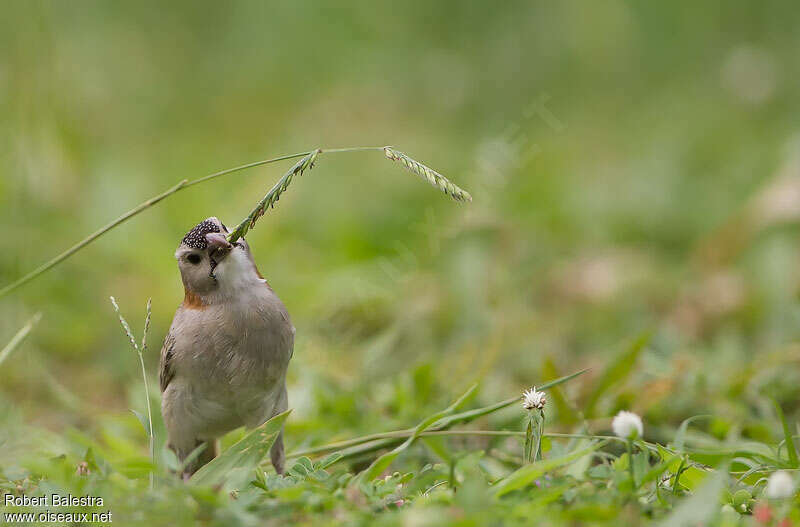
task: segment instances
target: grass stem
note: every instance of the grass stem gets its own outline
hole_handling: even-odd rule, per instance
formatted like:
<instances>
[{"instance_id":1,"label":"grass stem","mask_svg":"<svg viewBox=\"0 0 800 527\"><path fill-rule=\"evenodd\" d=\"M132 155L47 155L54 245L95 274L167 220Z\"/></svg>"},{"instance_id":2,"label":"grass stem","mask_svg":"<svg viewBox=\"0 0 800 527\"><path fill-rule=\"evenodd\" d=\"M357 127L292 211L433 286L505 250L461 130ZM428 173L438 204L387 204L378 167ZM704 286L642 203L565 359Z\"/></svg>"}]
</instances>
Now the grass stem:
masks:
<instances>
[{"instance_id":1,"label":"grass stem","mask_svg":"<svg viewBox=\"0 0 800 527\"><path fill-rule=\"evenodd\" d=\"M37 313L15 334L9 342L0 352L0 365L4 362L22 342L41 318L41 313Z\"/></svg>"},{"instance_id":2,"label":"grass stem","mask_svg":"<svg viewBox=\"0 0 800 527\"><path fill-rule=\"evenodd\" d=\"M535 462L539 459L541 459L541 449L542 439L544 435L544 419L545 419L543 410L539 410L539 415L536 421L537 426L536 441L533 456L533 462Z\"/></svg>"},{"instance_id":3,"label":"grass stem","mask_svg":"<svg viewBox=\"0 0 800 527\"><path fill-rule=\"evenodd\" d=\"M63 252L11 283L0 289L0 299L51 269L94 241L101 236L168 197L184 189L233 173L276 162L303 157L325 153L339 153L375 150L386 151L387 147L369 146L326 149L318 149L261 160L216 172L191 181L185 179L161 193L145 201L99 229ZM397 157L411 170L430 180L434 186L438 186L456 199L463 200L467 193L436 172L410 158L401 152L396 152ZM284 176L259 204L266 203L271 206L286 188L294 173L288 177ZM250 229L254 224L253 213L251 213ZM313 158L310 163L305 164L303 170L313 164ZM265 212L263 206L259 214ZM271 202L270 197L274 198Z\"/></svg>"},{"instance_id":4,"label":"grass stem","mask_svg":"<svg viewBox=\"0 0 800 527\"><path fill-rule=\"evenodd\" d=\"M155 463L155 446L152 413L146 370L143 357L143 352L146 348L147 337L147 333L149 329L151 317L151 299L148 299L143 334L141 342L141 346L138 345L134 336L128 323L122 314L115 298L111 295L110 300L118 316L121 325L133 349L137 354L141 368L145 391L147 415L147 426L145 426L149 441L149 449L152 463ZM154 473L151 469L150 474L149 483L151 490L154 485Z\"/></svg>"},{"instance_id":5,"label":"grass stem","mask_svg":"<svg viewBox=\"0 0 800 527\"><path fill-rule=\"evenodd\" d=\"M629 472L631 480L632 488L635 492L637 486L636 484L634 464L633 451L633 439L628 438L626 442L627 447L628 459L628 464Z\"/></svg>"},{"instance_id":6,"label":"grass stem","mask_svg":"<svg viewBox=\"0 0 800 527\"><path fill-rule=\"evenodd\" d=\"M288 458L296 458L306 456L313 456L377 441L391 439L399 441L406 439L413 434L413 428L388 432L378 433L300 450L286 454ZM462 436L507 437L515 436L520 437L525 437L527 433L523 431L501 430L429 430L420 434L420 437L437 436ZM563 433L542 433L542 437L568 439L586 439L626 441L626 439L613 435ZM388 445L381 443L380 449ZM656 448L656 446L647 444L648 447Z\"/></svg>"},{"instance_id":7,"label":"grass stem","mask_svg":"<svg viewBox=\"0 0 800 527\"><path fill-rule=\"evenodd\" d=\"M148 298L146 309L146 315L142 338L142 342L138 354L144 385L149 428L149 448L151 459L155 464L155 440L154 436L152 412L149 386L147 378L143 355L147 348L147 335L150 324L152 312L151 308L152 304L152 298ZM150 477L150 487L152 490L154 483L154 475L151 470Z\"/></svg>"},{"instance_id":8,"label":"grass stem","mask_svg":"<svg viewBox=\"0 0 800 527\"><path fill-rule=\"evenodd\" d=\"M165 191L147 200L91 234L67 250L10 284L0 289L0 299L16 289L51 269L95 240L109 231L157 203L187 186L187 180L184 180Z\"/></svg>"}]
</instances>

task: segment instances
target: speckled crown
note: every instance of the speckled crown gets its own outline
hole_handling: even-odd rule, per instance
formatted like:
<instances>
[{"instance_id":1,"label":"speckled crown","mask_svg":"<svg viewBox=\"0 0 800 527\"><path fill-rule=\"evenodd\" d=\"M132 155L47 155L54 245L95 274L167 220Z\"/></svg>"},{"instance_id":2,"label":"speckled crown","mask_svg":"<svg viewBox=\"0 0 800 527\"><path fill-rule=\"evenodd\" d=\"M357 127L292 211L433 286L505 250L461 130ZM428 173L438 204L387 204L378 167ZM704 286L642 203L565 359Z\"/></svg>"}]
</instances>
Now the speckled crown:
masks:
<instances>
[{"instance_id":1,"label":"speckled crown","mask_svg":"<svg viewBox=\"0 0 800 527\"><path fill-rule=\"evenodd\" d=\"M189 247L202 250L207 248L207 241L205 237L207 233L216 233L221 232L219 226L215 224L212 220L207 219L198 224L185 235L181 243Z\"/></svg>"}]
</instances>

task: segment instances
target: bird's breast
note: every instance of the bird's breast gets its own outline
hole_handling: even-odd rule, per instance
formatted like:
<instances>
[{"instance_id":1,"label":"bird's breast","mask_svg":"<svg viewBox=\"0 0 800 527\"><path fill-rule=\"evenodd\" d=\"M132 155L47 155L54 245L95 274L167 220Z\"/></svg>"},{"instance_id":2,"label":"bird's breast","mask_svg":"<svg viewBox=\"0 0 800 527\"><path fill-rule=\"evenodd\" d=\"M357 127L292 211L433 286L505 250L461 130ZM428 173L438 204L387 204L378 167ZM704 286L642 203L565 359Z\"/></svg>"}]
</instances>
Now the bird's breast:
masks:
<instances>
[{"instance_id":1,"label":"bird's breast","mask_svg":"<svg viewBox=\"0 0 800 527\"><path fill-rule=\"evenodd\" d=\"M277 297L271 298L266 294L218 305L212 305L201 311L192 311L192 321L185 325L193 342L189 359L192 364L185 364L194 376L203 382L224 389L235 390L261 386L266 388L284 377L293 346L293 328L283 305Z\"/></svg>"}]
</instances>

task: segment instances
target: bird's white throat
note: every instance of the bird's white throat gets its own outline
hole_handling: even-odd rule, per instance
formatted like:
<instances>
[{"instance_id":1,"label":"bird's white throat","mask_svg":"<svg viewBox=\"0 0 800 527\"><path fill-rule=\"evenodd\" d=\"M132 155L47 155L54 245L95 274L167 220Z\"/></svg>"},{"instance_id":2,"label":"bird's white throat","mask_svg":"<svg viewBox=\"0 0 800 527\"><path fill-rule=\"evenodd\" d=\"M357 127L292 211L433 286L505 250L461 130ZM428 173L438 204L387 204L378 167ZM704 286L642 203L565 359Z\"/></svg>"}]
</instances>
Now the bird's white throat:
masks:
<instances>
[{"instance_id":1,"label":"bird's white throat","mask_svg":"<svg viewBox=\"0 0 800 527\"><path fill-rule=\"evenodd\" d=\"M242 249L234 248L215 268L213 273L217 281L218 289L210 296L215 296L220 299L239 298L242 294L252 291L253 287L264 285L265 281L259 276L254 263Z\"/></svg>"}]
</instances>

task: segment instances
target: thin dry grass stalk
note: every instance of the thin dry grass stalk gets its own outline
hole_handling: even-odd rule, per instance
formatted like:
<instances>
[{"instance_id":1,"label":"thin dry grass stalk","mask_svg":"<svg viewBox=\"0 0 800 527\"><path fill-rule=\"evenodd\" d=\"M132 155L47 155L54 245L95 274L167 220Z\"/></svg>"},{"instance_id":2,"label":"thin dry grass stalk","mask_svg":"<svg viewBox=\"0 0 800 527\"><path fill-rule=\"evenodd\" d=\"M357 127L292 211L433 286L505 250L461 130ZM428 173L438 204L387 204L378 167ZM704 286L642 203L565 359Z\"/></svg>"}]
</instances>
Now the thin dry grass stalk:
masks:
<instances>
[{"instance_id":1,"label":"thin dry grass stalk","mask_svg":"<svg viewBox=\"0 0 800 527\"><path fill-rule=\"evenodd\" d=\"M147 413L147 420L146 427L144 421L141 423L145 426L149 441L149 448L152 461L155 463L155 448L152 413L150 398L149 386L143 357L143 353L146 349L147 343L147 334L150 326L152 299L148 298L146 309L146 314L143 333L141 341L141 348L137 343L129 324L122 314L115 298L111 295L110 300L117 315L124 331L129 340L132 347L137 354L139 361L145 390L145 394ZM154 482L154 475L151 470L150 477L150 487L153 488Z\"/></svg>"},{"instance_id":2,"label":"thin dry grass stalk","mask_svg":"<svg viewBox=\"0 0 800 527\"><path fill-rule=\"evenodd\" d=\"M111 295L110 300L118 316L121 325L133 348L137 353L141 351L132 333L132 331L127 321L123 316L117 303L114 297Z\"/></svg>"},{"instance_id":3,"label":"thin dry grass stalk","mask_svg":"<svg viewBox=\"0 0 800 527\"><path fill-rule=\"evenodd\" d=\"M152 298L148 298L146 306L146 314L141 344L141 349L144 353L147 349L147 335L149 331L152 315Z\"/></svg>"}]
</instances>

